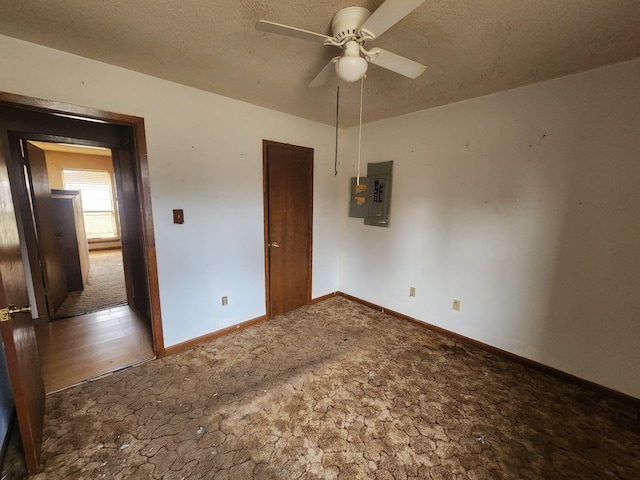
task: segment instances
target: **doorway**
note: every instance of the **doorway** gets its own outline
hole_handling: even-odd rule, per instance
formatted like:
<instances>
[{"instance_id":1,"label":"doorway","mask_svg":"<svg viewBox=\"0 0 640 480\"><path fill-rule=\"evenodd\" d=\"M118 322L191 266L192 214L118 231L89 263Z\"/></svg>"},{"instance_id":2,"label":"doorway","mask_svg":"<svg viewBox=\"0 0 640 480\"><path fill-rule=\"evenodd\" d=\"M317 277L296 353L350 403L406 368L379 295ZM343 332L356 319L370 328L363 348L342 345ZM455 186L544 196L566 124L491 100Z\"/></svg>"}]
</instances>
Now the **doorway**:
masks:
<instances>
[{"instance_id":1,"label":"doorway","mask_svg":"<svg viewBox=\"0 0 640 480\"><path fill-rule=\"evenodd\" d=\"M113 161L111 151L106 148L33 141L28 142L44 152L49 185L53 200L53 209L57 240L62 257L68 292L67 298L51 318L58 319L94 312L121 305L127 304L121 241L118 199Z\"/></svg>"},{"instance_id":2,"label":"doorway","mask_svg":"<svg viewBox=\"0 0 640 480\"><path fill-rule=\"evenodd\" d=\"M11 153L10 162L11 181L22 220L22 236L26 251L24 262L31 274L30 293L33 317L37 319L36 336L40 352L45 392L50 393L154 357L148 299L146 266L144 260L140 261L143 240L140 234L139 200L130 164L132 157L122 145L130 143L127 133L118 132L118 147L105 148L103 141L85 133L81 128L69 130L63 144L59 135L48 134L39 120L29 115L35 132L7 131ZM84 170L64 168L75 165L69 157L77 148L106 150L109 157L102 170ZM97 256L104 257L104 252L91 254L89 247L89 233L109 230L110 222L112 233L96 239L103 245L118 247L115 254L107 254L115 263L100 270ZM104 273L114 274L120 281L109 284L113 279L103 279L103 286L91 284ZM96 211L95 204L104 195L113 198ZM62 144L68 150L61 156L48 155ZM82 305L79 300L92 300L93 305ZM98 180L103 172L106 176L102 186ZM114 199L122 198L118 209ZM121 291L111 292L119 283ZM105 185L109 190L95 191ZM126 309L116 309L120 305L127 305ZM94 158L94 167L101 164Z\"/></svg>"},{"instance_id":3,"label":"doorway","mask_svg":"<svg viewBox=\"0 0 640 480\"><path fill-rule=\"evenodd\" d=\"M311 302L313 190L313 149L263 140L263 160L265 223L265 243L267 319L305 305Z\"/></svg>"},{"instance_id":4,"label":"doorway","mask_svg":"<svg viewBox=\"0 0 640 480\"><path fill-rule=\"evenodd\" d=\"M47 262L47 256L41 262L34 225L34 219L26 207L34 198L26 194L25 169L19 140L61 143L107 148L111 150L120 200L134 207L124 208L121 216L122 255L126 281L128 309L135 310L143 320L152 351L158 356L164 356L150 199L143 119L135 117L0 92L0 177L4 199L0 204L6 235L0 237L4 253L0 261L0 302L2 335L20 431L30 472L37 473L42 428L44 392L33 317L27 308L17 308L15 315L8 304L23 305L30 302L37 312L43 328L50 329L55 322L49 322L50 309L46 299L43 303L36 286L43 284L44 270L30 268ZM119 319L126 315L121 312L108 312ZM58 268L50 263L51 270Z\"/></svg>"},{"instance_id":5,"label":"doorway","mask_svg":"<svg viewBox=\"0 0 640 480\"><path fill-rule=\"evenodd\" d=\"M36 244L30 257L39 256L39 262L30 262L36 303L45 305L34 315L40 319L36 327L36 337L41 360L45 392L50 393L131 365L152 359L154 354L149 323L144 314L129 306L123 260L120 212L132 207L128 205L118 206L118 190L115 179L115 168L110 149L101 147L19 139L27 197L33 200L21 208L32 221L34 231L32 236L31 225L23 226L25 239L33 236Z\"/></svg>"}]
</instances>

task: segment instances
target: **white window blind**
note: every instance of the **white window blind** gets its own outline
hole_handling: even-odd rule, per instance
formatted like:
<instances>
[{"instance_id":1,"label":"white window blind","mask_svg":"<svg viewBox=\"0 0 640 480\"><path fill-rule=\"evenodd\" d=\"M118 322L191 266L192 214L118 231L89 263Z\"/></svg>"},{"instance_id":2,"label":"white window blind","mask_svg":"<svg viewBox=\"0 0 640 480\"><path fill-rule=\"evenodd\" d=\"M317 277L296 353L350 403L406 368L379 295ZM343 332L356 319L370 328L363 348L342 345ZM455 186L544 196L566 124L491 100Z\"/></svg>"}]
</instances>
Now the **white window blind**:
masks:
<instances>
[{"instance_id":1,"label":"white window blind","mask_svg":"<svg viewBox=\"0 0 640 480\"><path fill-rule=\"evenodd\" d=\"M63 174L65 190L79 190L81 194L86 233L88 239L109 239L118 237L117 227L115 215L115 205L112 193L112 182L111 175L108 171L64 169Z\"/></svg>"}]
</instances>

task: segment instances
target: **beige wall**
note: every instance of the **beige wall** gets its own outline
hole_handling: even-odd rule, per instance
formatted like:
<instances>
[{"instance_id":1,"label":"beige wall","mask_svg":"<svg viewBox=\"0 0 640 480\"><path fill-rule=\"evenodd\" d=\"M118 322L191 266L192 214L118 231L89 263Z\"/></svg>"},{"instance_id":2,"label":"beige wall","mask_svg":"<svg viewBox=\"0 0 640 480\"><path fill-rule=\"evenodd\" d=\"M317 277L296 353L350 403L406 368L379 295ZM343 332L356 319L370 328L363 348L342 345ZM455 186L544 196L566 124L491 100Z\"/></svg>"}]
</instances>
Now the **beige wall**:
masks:
<instances>
[{"instance_id":1,"label":"beige wall","mask_svg":"<svg viewBox=\"0 0 640 480\"><path fill-rule=\"evenodd\" d=\"M113 163L111 157L99 155L93 155L54 151L46 151L45 156L51 189L63 189L63 183L62 170L66 168L71 169L82 169L108 171L113 174Z\"/></svg>"}]
</instances>

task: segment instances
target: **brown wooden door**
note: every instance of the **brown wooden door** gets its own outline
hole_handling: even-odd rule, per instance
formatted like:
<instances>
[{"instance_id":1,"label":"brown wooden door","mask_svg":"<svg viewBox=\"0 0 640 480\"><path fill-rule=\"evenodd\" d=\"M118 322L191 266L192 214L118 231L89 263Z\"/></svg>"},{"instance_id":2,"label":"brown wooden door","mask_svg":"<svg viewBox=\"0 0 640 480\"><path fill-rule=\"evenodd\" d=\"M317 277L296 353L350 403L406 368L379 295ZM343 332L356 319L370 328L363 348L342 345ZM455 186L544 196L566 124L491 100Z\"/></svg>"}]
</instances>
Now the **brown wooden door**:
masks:
<instances>
[{"instance_id":1,"label":"brown wooden door","mask_svg":"<svg viewBox=\"0 0 640 480\"><path fill-rule=\"evenodd\" d=\"M18 210L17 216L21 219L23 237L26 247L29 268L27 282L31 283L36 304L31 306L37 312L39 324L49 320L43 273L41 266L40 254L37 243L35 220L30 193L29 176L26 165L23 160L25 149L19 138L9 133L8 135L10 155L7 160L7 168L13 176L12 183L12 190L14 197L14 208Z\"/></svg>"},{"instance_id":2,"label":"brown wooden door","mask_svg":"<svg viewBox=\"0 0 640 480\"><path fill-rule=\"evenodd\" d=\"M0 323L0 328L14 399L26 462L30 473L38 473L44 415L44 390L33 322L29 313L16 314L8 320ZM0 144L0 252L0 309L7 308L10 303L20 306L28 303L27 287L21 254L18 230L7 173L7 162Z\"/></svg>"},{"instance_id":3,"label":"brown wooden door","mask_svg":"<svg viewBox=\"0 0 640 480\"><path fill-rule=\"evenodd\" d=\"M121 231L123 262L128 303L149 319L150 315L147 270L146 266L143 234L142 227L142 215L136 181L136 175L132 152L125 149L113 149L113 154Z\"/></svg>"},{"instance_id":4,"label":"brown wooden door","mask_svg":"<svg viewBox=\"0 0 640 480\"><path fill-rule=\"evenodd\" d=\"M37 242L45 289L49 316L54 316L68 295L67 284L59 242L56 233L56 225L50 186L44 151L28 142L20 140L23 144L23 152L26 146L26 159L32 203L33 215L35 221Z\"/></svg>"},{"instance_id":5,"label":"brown wooden door","mask_svg":"<svg viewBox=\"0 0 640 480\"><path fill-rule=\"evenodd\" d=\"M265 197L265 220L267 279L267 316L272 317L310 303L311 297L311 261L313 178L313 149L278 143L264 140L263 150Z\"/></svg>"}]
</instances>

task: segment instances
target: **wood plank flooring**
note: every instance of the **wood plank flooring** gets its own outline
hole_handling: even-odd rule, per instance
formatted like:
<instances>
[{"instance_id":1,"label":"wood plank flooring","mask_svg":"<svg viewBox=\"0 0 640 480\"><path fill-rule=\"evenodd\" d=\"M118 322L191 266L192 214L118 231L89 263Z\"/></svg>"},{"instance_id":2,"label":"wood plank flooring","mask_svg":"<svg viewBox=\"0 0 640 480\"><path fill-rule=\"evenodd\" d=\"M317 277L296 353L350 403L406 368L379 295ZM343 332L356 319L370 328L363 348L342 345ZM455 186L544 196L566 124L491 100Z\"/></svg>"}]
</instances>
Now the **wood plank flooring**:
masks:
<instances>
[{"instance_id":1,"label":"wood plank flooring","mask_svg":"<svg viewBox=\"0 0 640 480\"><path fill-rule=\"evenodd\" d=\"M51 393L136 363L154 358L151 332L146 320L134 310L125 305L36 326L36 335L41 359L43 376L46 393Z\"/></svg>"}]
</instances>

